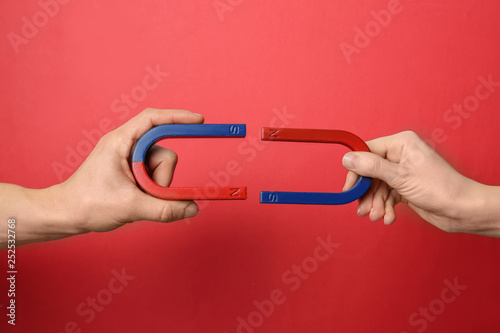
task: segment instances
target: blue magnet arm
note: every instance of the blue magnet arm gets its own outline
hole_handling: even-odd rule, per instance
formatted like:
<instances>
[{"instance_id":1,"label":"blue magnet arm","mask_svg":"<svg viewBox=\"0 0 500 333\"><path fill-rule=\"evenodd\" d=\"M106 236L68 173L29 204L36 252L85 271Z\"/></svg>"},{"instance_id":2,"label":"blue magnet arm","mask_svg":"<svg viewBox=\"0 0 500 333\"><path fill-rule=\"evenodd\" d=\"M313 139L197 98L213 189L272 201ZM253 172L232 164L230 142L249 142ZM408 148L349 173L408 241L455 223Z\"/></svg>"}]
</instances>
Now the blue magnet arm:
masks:
<instances>
[{"instance_id":1,"label":"blue magnet arm","mask_svg":"<svg viewBox=\"0 0 500 333\"><path fill-rule=\"evenodd\" d=\"M132 162L144 162L147 150L155 143L163 138L170 137L194 138L199 137L224 138L225 137L245 137L246 133L246 124L166 124L154 127L145 133L137 142L134 148L132 156Z\"/></svg>"},{"instance_id":2,"label":"blue magnet arm","mask_svg":"<svg viewBox=\"0 0 500 333\"><path fill-rule=\"evenodd\" d=\"M310 192L288 192L266 191L261 191L260 200L261 203L276 204L299 204L322 205L340 205L349 203L354 201L361 197L369 188L372 182L372 178L364 177L360 176L354 186L349 190L344 192L338 193Z\"/></svg>"}]
</instances>

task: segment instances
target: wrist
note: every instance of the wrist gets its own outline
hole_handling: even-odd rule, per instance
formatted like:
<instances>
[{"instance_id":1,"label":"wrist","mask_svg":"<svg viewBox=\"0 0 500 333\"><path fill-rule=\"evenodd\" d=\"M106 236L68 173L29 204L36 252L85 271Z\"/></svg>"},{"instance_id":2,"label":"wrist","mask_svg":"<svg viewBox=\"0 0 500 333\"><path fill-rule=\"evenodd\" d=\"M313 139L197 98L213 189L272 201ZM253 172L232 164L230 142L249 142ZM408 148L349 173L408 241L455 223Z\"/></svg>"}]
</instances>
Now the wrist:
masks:
<instances>
[{"instance_id":1,"label":"wrist","mask_svg":"<svg viewBox=\"0 0 500 333\"><path fill-rule=\"evenodd\" d=\"M63 234L63 237L80 234L89 232L81 221L77 217L75 213L79 207L75 207L70 199L72 198L71 193L66 192L65 183L52 186L43 190L46 193L43 193L47 207L47 210L51 216L46 216L45 225L49 228L53 229L55 233Z\"/></svg>"},{"instance_id":2,"label":"wrist","mask_svg":"<svg viewBox=\"0 0 500 333\"><path fill-rule=\"evenodd\" d=\"M465 197L467 199L460 203L462 215L459 218L459 222L465 232L469 233L478 234L496 237L500 237L500 187L490 186L479 183L469 179L470 183Z\"/></svg>"},{"instance_id":3,"label":"wrist","mask_svg":"<svg viewBox=\"0 0 500 333\"><path fill-rule=\"evenodd\" d=\"M75 223L70 218L70 214L68 214L68 207L65 206L65 196L60 185L56 185L51 187L43 189L36 189L20 188L22 195L25 199L22 206L18 210L18 228L20 239L19 245L29 243L59 239L85 232Z\"/></svg>"}]
</instances>

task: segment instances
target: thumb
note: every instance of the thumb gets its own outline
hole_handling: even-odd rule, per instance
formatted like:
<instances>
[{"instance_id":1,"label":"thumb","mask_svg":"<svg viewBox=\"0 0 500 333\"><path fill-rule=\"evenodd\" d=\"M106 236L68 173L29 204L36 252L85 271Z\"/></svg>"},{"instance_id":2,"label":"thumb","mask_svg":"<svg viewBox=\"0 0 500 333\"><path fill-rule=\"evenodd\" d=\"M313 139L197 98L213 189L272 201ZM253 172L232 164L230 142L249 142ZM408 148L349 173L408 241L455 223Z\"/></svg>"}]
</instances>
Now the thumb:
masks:
<instances>
[{"instance_id":1,"label":"thumb","mask_svg":"<svg viewBox=\"0 0 500 333\"><path fill-rule=\"evenodd\" d=\"M194 201L186 200L165 200L156 198L141 192L132 205L132 215L135 221L140 220L145 220L163 222L170 222L196 216L199 210L198 206Z\"/></svg>"},{"instance_id":2,"label":"thumb","mask_svg":"<svg viewBox=\"0 0 500 333\"><path fill-rule=\"evenodd\" d=\"M345 168L359 175L369 177L380 179L387 183L390 186L397 189L398 164L389 161L373 153L367 152L350 152L344 155L342 162Z\"/></svg>"}]
</instances>

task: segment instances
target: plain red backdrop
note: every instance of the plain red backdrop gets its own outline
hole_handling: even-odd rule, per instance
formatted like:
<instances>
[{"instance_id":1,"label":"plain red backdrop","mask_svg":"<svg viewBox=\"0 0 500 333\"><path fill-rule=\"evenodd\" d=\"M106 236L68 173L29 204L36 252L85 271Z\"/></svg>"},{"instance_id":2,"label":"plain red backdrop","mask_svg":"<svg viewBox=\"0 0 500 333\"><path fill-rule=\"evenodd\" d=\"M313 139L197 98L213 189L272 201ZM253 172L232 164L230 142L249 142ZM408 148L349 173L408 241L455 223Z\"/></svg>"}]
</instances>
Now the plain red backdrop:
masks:
<instances>
[{"instance_id":1,"label":"plain red backdrop","mask_svg":"<svg viewBox=\"0 0 500 333\"><path fill-rule=\"evenodd\" d=\"M53 17L43 16L41 4L54 2L30 0L0 4L1 141L0 181L36 188L47 187L67 178L87 153L90 141L84 133L96 134L102 121L114 129L147 107L188 109L205 115L207 123L246 123L249 137L257 139L261 127L268 126L277 113L288 113L287 127L345 129L367 140L409 129L432 141L433 130L445 136L435 148L466 176L491 185L498 185L500 88L496 88L470 115L451 122L447 110L474 95L481 76L500 82L500 2L493 0L419 1L402 0L395 15L378 30L372 14L388 8L387 0L365 1L229 1L74 1L51 8ZM240 145L247 139L171 140L162 144L176 151L180 158L173 185L205 185L233 159L241 164L240 174L230 177L231 184L248 186L249 196L246 201L204 203L198 218L169 224L139 222L108 233L83 235L64 240L18 247L17 324L14 328L6 324L7 283L2 277L0 295L2 332L64 332L68 322L74 322L82 332L237 332L239 316L257 325L254 332L440 332L498 332L500 328L500 239L442 232L418 218L408 207L398 207L399 220L391 227L356 216L356 203L340 206L260 205L257 198L261 190L340 191L346 173L340 161L347 149L334 145L271 143L242 154ZM330 236L340 246L292 292L282 274L312 255L318 239ZM287 300L261 321L254 302L268 300L273 289L282 290ZM80 304L97 295L109 302L88 322L77 311ZM442 310L439 301L446 279L469 287ZM134 279L110 300L104 298L114 272L123 270ZM144 96L140 87L150 67L170 74ZM411 314L431 305L438 315L418 325L409 321ZM133 91L142 100L125 109L120 97ZM372 37L355 40L357 26L364 30L367 23ZM358 48L347 60L341 49L344 42ZM6 251L2 251L0 268L6 271ZM34 21L41 27L31 31L23 26ZM11 39L26 38L14 48ZM55 166L66 167L64 174L56 173Z\"/></svg>"}]
</instances>

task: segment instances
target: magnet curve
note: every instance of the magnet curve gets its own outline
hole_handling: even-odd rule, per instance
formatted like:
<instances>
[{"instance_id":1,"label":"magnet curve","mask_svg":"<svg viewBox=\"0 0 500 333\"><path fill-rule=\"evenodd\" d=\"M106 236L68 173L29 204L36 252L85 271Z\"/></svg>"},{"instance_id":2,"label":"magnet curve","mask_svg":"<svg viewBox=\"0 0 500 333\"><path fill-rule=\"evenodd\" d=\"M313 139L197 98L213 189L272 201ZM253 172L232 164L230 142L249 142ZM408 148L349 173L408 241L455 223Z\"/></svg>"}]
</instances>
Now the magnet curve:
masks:
<instances>
[{"instance_id":1,"label":"magnet curve","mask_svg":"<svg viewBox=\"0 0 500 333\"><path fill-rule=\"evenodd\" d=\"M142 189L151 195L158 198L170 200L216 199L223 200L246 199L247 195L246 191L247 187L167 187L161 186L154 182L149 176L146 170L145 161L147 151L158 141L165 138L206 138L204 137L217 138L246 137L246 124L165 124L153 128L146 132L137 142L134 148L132 156L132 169L135 179Z\"/></svg>"},{"instance_id":2,"label":"magnet curve","mask_svg":"<svg viewBox=\"0 0 500 333\"><path fill-rule=\"evenodd\" d=\"M364 177L360 176L353 187L349 190L341 193L317 192L290 192L262 191L260 195L260 203L275 204L299 204L322 205L338 205L350 203L361 197L369 188L372 182L372 178ZM352 150L359 151L370 151L365 142L357 136L350 132L339 130L297 129L287 128L274 128L264 127L262 130L262 141L269 141L309 142L318 143L331 143L340 144L346 146Z\"/></svg>"}]
</instances>

